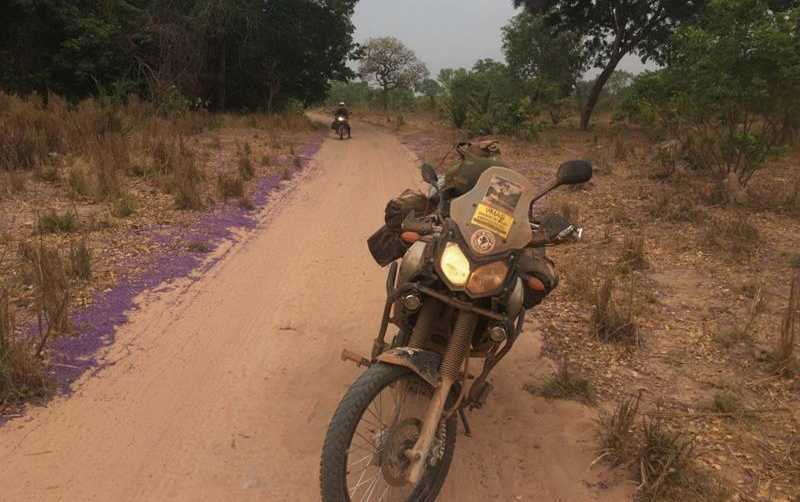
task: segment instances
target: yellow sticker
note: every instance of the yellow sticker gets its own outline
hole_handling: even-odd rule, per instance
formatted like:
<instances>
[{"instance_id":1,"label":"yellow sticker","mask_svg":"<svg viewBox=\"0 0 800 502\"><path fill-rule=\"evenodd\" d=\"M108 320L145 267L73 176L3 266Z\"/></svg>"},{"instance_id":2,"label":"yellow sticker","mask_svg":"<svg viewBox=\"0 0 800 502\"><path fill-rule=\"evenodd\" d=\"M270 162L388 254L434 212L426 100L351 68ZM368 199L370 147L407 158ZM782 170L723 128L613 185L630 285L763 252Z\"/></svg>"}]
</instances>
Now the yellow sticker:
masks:
<instances>
[{"instance_id":1,"label":"yellow sticker","mask_svg":"<svg viewBox=\"0 0 800 502\"><path fill-rule=\"evenodd\" d=\"M504 239L506 239L514 222L514 218L509 214L482 203L479 203L471 221L472 224L489 230L499 235Z\"/></svg>"}]
</instances>

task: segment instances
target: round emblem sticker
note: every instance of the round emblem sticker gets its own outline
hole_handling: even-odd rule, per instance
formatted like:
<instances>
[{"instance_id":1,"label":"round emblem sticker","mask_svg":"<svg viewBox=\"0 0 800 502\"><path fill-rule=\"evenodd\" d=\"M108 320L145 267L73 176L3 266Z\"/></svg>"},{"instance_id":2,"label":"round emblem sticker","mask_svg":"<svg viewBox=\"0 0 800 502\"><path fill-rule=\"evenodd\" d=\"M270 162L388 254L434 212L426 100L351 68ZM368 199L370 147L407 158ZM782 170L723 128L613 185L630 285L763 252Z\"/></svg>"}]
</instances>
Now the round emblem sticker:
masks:
<instances>
[{"instance_id":1,"label":"round emblem sticker","mask_svg":"<svg viewBox=\"0 0 800 502\"><path fill-rule=\"evenodd\" d=\"M496 239L493 233L486 230L478 229L472 235L470 241L471 246L477 253L484 254L490 253L495 247L496 243Z\"/></svg>"}]
</instances>

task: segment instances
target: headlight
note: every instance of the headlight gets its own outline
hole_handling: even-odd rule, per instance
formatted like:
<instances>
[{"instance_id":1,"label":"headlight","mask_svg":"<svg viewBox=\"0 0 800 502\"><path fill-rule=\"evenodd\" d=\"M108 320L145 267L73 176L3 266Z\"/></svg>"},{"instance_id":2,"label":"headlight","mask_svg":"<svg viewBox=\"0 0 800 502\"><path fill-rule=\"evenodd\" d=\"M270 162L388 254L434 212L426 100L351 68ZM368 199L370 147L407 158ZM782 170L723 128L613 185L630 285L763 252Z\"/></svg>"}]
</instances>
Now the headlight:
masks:
<instances>
[{"instance_id":1,"label":"headlight","mask_svg":"<svg viewBox=\"0 0 800 502\"><path fill-rule=\"evenodd\" d=\"M497 261L481 267L475 270L470 277L467 286L467 290L474 294L481 294L498 289L503 283L508 273L508 267L505 261Z\"/></svg>"},{"instance_id":2,"label":"headlight","mask_svg":"<svg viewBox=\"0 0 800 502\"><path fill-rule=\"evenodd\" d=\"M443 273L449 282L455 286L463 286L466 284L470 274L470 265L469 261L459 246L456 243L450 242L446 244L445 249L440 258L440 266Z\"/></svg>"},{"instance_id":3,"label":"headlight","mask_svg":"<svg viewBox=\"0 0 800 502\"><path fill-rule=\"evenodd\" d=\"M338 117L338 121L343 122L345 120L344 117Z\"/></svg>"}]
</instances>

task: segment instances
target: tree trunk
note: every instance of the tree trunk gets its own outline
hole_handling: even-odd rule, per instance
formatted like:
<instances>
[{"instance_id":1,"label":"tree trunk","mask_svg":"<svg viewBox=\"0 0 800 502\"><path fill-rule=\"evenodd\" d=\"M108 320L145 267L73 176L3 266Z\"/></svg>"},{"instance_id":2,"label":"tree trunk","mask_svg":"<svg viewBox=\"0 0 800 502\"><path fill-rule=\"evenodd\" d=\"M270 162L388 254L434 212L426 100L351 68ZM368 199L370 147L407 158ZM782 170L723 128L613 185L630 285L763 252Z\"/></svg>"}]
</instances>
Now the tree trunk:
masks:
<instances>
[{"instance_id":1,"label":"tree trunk","mask_svg":"<svg viewBox=\"0 0 800 502\"><path fill-rule=\"evenodd\" d=\"M270 114L273 112L273 104L275 96L280 92L281 83L274 80L271 80L269 85L267 107L267 113Z\"/></svg>"},{"instance_id":2,"label":"tree trunk","mask_svg":"<svg viewBox=\"0 0 800 502\"><path fill-rule=\"evenodd\" d=\"M624 55L624 53L619 53L611 58L609 62L595 81L581 116L581 129L588 130L590 120L594 109L604 86L615 70L616 67Z\"/></svg>"},{"instance_id":3,"label":"tree trunk","mask_svg":"<svg viewBox=\"0 0 800 502\"><path fill-rule=\"evenodd\" d=\"M226 35L223 31L218 41L218 59L216 81L217 92L216 101L216 105L217 111L225 111L226 107L226 78L227 66Z\"/></svg>"},{"instance_id":4,"label":"tree trunk","mask_svg":"<svg viewBox=\"0 0 800 502\"><path fill-rule=\"evenodd\" d=\"M384 87L383 90L383 102L384 110L388 112L389 96L389 92L388 88Z\"/></svg>"}]
</instances>

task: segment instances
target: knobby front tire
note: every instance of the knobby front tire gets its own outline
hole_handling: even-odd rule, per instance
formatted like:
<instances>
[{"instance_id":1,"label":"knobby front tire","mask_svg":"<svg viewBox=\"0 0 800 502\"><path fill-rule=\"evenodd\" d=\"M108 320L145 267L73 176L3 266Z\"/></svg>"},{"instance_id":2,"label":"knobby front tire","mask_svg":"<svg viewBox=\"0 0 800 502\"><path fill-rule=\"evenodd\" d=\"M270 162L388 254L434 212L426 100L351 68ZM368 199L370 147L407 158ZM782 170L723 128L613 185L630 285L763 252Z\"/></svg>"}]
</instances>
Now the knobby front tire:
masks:
<instances>
[{"instance_id":1,"label":"knobby front tire","mask_svg":"<svg viewBox=\"0 0 800 502\"><path fill-rule=\"evenodd\" d=\"M417 385L431 386L409 370L402 367L375 363L353 383L340 403L331 421L324 443L321 462L321 494L323 502L356 502L351 500L347 484L348 468L348 453L358 426L371 403L384 389L401 380L410 381ZM450 467L454 452L457 429L457 420L455 414L445 423L444 451L442 457L436 465L428 469L419 483L405 502L434 502L442 487ZM370 499L380 500L380 492Z\"/></svg>"}]
</instances>

